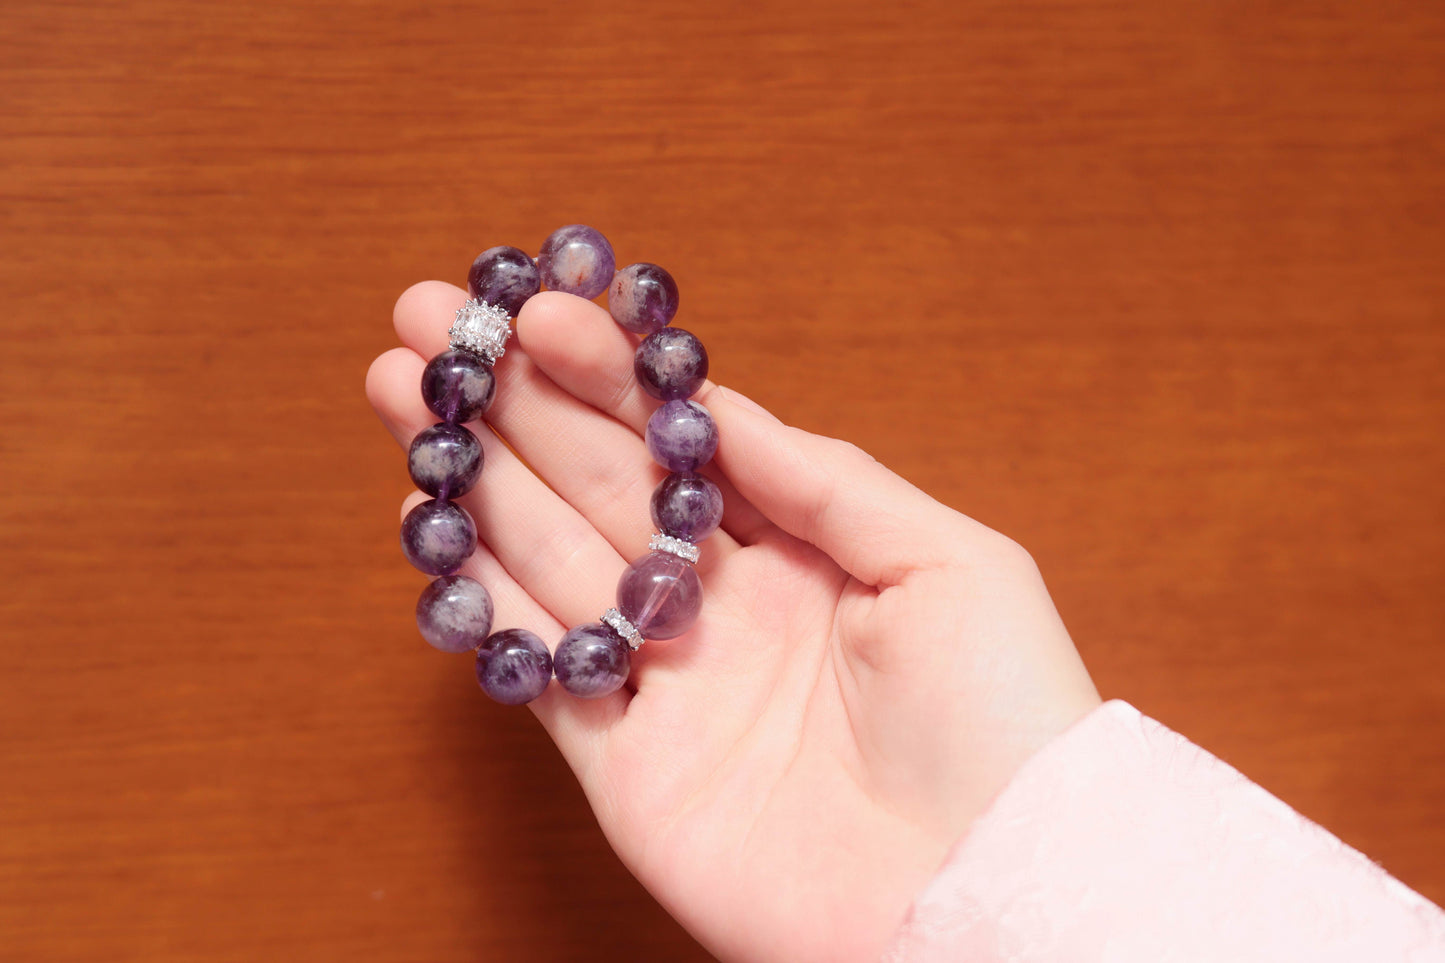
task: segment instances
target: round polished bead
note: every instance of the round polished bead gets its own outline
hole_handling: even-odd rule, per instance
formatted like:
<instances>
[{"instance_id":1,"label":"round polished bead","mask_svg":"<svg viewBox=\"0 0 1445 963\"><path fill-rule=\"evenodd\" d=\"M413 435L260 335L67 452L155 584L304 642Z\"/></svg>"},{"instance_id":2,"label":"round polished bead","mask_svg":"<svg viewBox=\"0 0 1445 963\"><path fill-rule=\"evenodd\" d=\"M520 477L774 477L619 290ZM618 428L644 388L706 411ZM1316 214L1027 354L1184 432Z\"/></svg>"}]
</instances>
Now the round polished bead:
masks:
<instances>
[{"instance_id":1,"label":"round polished bead","mask_svg":"<svg viewBox=\"0 0 1445 963\"><path fill-rule=\"evenodd\" d=\"M694 335L682 329L666 327L651 335L640 343L634 357L634 370L637 382L648 395L663 401L684 399L695 393L702 385L708 374L708 357L702 342Z\"/></svg>"},{"instance_id":2,"label":"round polished bead","mask_svg":"<svg viewBox=\"0 0 1445 963\"><path fill-rule=\"evenodd\" d=\"M408 466L411 478L416 486L424 492L435 497L448 498L464 494L476 484L483 466L483 450L477 437L462 425L439 423L419 432L411 444L408 455Z\"/></svg>"},{"instance_id":3,"label":"round polished bead","mask_svg":"<svg viewBox=\"0 0 1445 963\"><path fill-rule=\"evenodd\" d=\"M617 608L637 629L644 638L658 640L674 638L687 630L697 618L702 604L702 589L699 577L691 565L674 555L662 552L652 552L631 564L620 578L617 589Z\"/></svg>"},{"instance_id":4,"label":"round polished bead","mask_svg":"<svg viewBox=\"0 0 1445 963\"><path fill-rule=\"evenodd\" d=\"M401 546L408 560L419 570L430 575L449 575L456 571L477 547L477 537L474 523L466 511L449 501L429 500L416 506L404 518L401 527Z\"/></svg>"},{"instance_id":5,"label":"round polished bead","mask_svg":"<svg viewBox=\"0 0 1445 963\"><path fill-rule=\"evenodd\" d=\"M664 534L695 543L704 539L714 532L720 523L723 513L723 499L719 487L708 478L698 473L671 473L655 488L650 501L651 518L655 526Z\"/></svg>"},{"instance_id":6,"label":"round polished bead","mask_svg":"<svg viewBox=\"0 0 1445 963\"><path fill-rule=\"evenodd\" d=\"M428 643L442 652L457 653L469 651L482 644L490 631L494 609L489 593L481 583L460 574L436 578L421 594L416 605L416 620L421 634Z\"/></svg>"},{"instance_id":7,"label":"round polished bead","mask_svg":"<svg viewBox=\"0 0 1445 963\"><path fill-rule=\"evenodd\" d=\"M659 464L673 472L685 472L694 470L710 461L718 446L719 438L716 426L706 408L693 401L674 400L666 403L653 413L646 425L646 445L651 455Z\"/></svg>"},{"instance_id":8,"label":"round polished bead","mask_svg":"<svg viewBox=\"0 0 1445 963\"><path fill-rule=\"evenodd\" d=\"M518 315L524 303L540 290L540 275L537 266L525 252L510 246L496 246L483 251L475 260L468 273L468 286L470 297L501 307L514 318Z\"/></svg>"},{"instance_id":9,"label":"round polished bead","mask_svg":"<svg viewBox=\"0 0 1445 963\"><path fill-rule=\"evenodd\" d=\"M552 659L545 645L539 637L525 629L506 629L498 632L487 638L477 650L476 673L479 685L488 696L498 702L509 705L520 705L531 701L544 693L552 674Z\"/></svg>"},{"instance_id":10,"label":"round polished bead","mask_svg":"<svg viewBox=\"0 0 1445 963\"><path fill-rule=\"evenodd\" d=\"M570 293L588 299L594 298L609 287L615 272L615 257L611 245L601 233L585 225L569 225L556 230L543 243L538 260L541 279L548 289Z\"/></svg>"},{"instance_id":11,"label":"round polished bead","mask_svg":"<svg viewBox=\"0 0 1445 963\"><path fill-rule=\"evenodd\" d=\"M635 263L617 272L608 289L608 308L614 320L627 330L643 335L649 335L668 325L676 314L679 302L678 288L670 273L659 266L648 263Z\"/></svg>"},{"instance_id":12,"label":"round polished bead","mask_svg":"<svg viewBox=\"0 0 1445 963\"><path fill-rule=\"evenodd\" d=\"M597 698L610 694L621 687L629 676L631 651L627 643L610 627L600 623L590 623L573 628L564 635L554 656L554 671L559 682L566 691L579 698Z\"/></svg>"},{"instance_id":13,"label":"round polished bead","mask_svg":"<svg viewBox=\"0 0 1445 963\"><path fill-rule=\"evenodd\" d=\"M480 357L467 351L449 350L434 357L425 368L421 380L422 396L429 409L445 421L458 423L476 420L491 406L494 397L496 382L491 368Z\"/></svg>"}]
</instances>

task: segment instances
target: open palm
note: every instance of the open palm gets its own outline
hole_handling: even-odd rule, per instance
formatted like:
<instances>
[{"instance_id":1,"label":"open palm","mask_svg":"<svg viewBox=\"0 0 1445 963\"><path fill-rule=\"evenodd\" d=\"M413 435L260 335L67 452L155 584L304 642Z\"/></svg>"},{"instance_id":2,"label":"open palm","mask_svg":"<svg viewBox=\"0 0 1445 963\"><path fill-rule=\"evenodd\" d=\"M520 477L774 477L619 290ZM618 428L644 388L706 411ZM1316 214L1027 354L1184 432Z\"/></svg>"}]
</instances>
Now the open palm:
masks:
<instances>
[{"instance_id":1,"label":"open palm","mask_svg":"<svg viewBox=\"0 0 1445 963\"><path fill-rule=\"evenodd\" d=\"M788 427L735 393L708 383L697 396L718 424L722 442L710 473L725 493L724 527L705 543L699 569L706 594L700 619L683 637L639 649L628 687L601 700L578 701L553 684L532 706L580 780L610 842L637 877L710 951L727 960L875 960L913 896L985 805L1031 754L1098 703L1096 694L1030 558L1016 544L931 499L850 445ZM478 427L487 463L477 488L460 500L476 521L481 545L462 571L488 585L496 606L495 626L529 628L554 646L567 627L598 620L628 562L647 552L649 494L665 473L650 460L640 433L655 404L632 381L633 340L599 306L567 294L545 293L530 299L517 321L517 338L497 366L498 396L487 418L499 438ZM417 388L426 359L446 349L447 327L467 293L451 285L427 281L404 292L394 312L403 345L379 357L368 374L367 396L402 445L434 421Z\"/></svg>"}]
</instances>

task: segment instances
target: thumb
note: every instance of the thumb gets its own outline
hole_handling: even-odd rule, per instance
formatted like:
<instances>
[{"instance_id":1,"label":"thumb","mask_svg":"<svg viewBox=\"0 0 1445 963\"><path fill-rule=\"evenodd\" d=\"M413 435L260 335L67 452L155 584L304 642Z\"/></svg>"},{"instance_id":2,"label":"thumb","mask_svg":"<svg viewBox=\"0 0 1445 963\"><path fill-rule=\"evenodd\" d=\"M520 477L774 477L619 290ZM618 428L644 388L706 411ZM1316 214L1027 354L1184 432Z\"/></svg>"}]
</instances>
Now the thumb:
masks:
<instances>
[{"instance_id":1,"label":"thumb","mask_svg":"<svg viewBox=\"0 0 1445 963\"><path fill-rule=\"evenodd\" d=\"M716 461L743 497L778 527L822 550L861 582L880 587L895 584L911 571L940 564L952 555L962 528L978 525L926 495L853 444L785 425L756 402L731 389L720 386L708 394L706 404L718 426L721 441Z\"/></svg>"}]
</instances>

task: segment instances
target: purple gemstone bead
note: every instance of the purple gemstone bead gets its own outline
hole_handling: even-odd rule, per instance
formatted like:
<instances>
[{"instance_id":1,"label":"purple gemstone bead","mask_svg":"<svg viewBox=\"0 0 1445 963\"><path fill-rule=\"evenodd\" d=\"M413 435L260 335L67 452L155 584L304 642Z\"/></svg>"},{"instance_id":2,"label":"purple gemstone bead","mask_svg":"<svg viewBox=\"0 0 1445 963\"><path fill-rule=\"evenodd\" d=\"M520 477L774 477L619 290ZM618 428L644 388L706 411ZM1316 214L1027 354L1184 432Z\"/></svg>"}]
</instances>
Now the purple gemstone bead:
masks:
<instances>
[{"instance_id":1,"label":"purple gemstone bead","mask_svg":"<svg viewBox=\"0 0 1445 963\"><path fill-rule=\"evenodd\" d=\"M476 673L479 685L488 696L498 702L509 705L519 705L532 701L545 691L552 675L552 659L544 643L535 634L523 629L507 629L493 634L476 651Z\"/></svg>"},{"instance_id":2,"label":"purple gemstone bead","mask_svg":"<svg viewBox=\"0 0 1445 963\"><path fill-rule=\"evenodd\" d=\"M407 558L418 570L431 575L449 575L456 571L477 547L477 535L473 521L463 509L448 501L430 500L416 506L404 518L401 527L401 545Z\"/></svg>"},{"instance_id":3,"label":"purple gemstone bead","mask_svg":"<svg viewBox=\"0 0 1445 963\"><path fill-rule=\"evenodd\" d=\"M633 563L622 575L617 586L617 608L646 639L660 640L674 638L688 629L697 618L702 604L702 589L700 579L691 565L674 555L663 552L652 552Z\"/></svg>"},{"instance_id":4,"label":"purple gemstone bead","mask_svg":"<svg viewBox=\"0 0 1445 963\"><path fill-rule=\"evenodd\" d=\"M706 408L693 401L674 400L666 403L653 413L646 426L646 445L653 458L662 466L674 472L692 471L709 461L717 449L719 438L717 428Z\"/></svg>"},{"instance_id":5,"label":"purple gemstone bead","mask_svg":"<svg viewBox=\"0 0 1445 963\"><path fill-rule=\"evenodd\" d=\"M679 302L678 287L669 272L659 266L645 262L630 265L618 272L608 288L608 304L610 313L616 322L629 331L643 335L649 335L668 325L676 314Z\"/></svg>"},{"instance_id":6,"label":"purple gemstone bead","mask_svg":"<svg viewBox=\"0 0 1445 963\"><path fill-rule=\"evenodd\" d=\"M454 424L440 423L418 433L409 448L408 465L411 478L418 488L430 495L444 499L464 494L476 484L483 466L483 450L477 437L467 428Z\"/></svg>"},{"instance_id":7,"label":"purple gemstone bead","mask_svg":"<svg viewBox=\"0 0 1445 963\"><path fill-rule=\"evenodd\" d=\"M524 303L540 290L540 276L537 266L525 252L511 246L497 246L482 252L473 262L468 275L468 289L471 297L502 308L514 318L518 315Z\"/></svg>"},{"instance_id":8,"label":"purple gemstone bead","mask_svg":"<svg viewBox=\"0 0 1445 963\"><path fill-rule=\"evenodd\" d=\"M491 368L478 356L467 351L450 350L438 355L429 362L422 375L421 388L423 398L430 410L445 421L456 423L471 421L480 417L490 406L494 398L496 382Z\"/></svg>"},{"instance_id":9,"label":"purple gemstone bead","mask_svg":"<svg viewBox=\"0 0 1445 963\"><path fill-rule=\"evenodd\" d=\"M564 635L554 657L554 669L558 681L567 692L580 698L599 698L618 690L629 676L631 652L630 646L609 627L601 623L592 623L575 627Z\"/></svg>"},{"instance_id":10,"label":"purple gemstone bead","mask_svg":"<svg viewBox=\"0 0 1445 963\"><path fill-rule=\"evenodd\" d=\"M548 289L570 293L588 299L594 298L608 288L613 279L615 271L615 257L611 245L601 233L586 225L569 225L556 230L543 242L538 261L541 279Z\"/></svg>"},{"instance_id":11,"label":"purple gemstone bead","mask_svg":"<svg viewBox=\"0 0 1445 963\"><path fill-rule=\"evenodd\" d=\"M695 543L704 539L714 532L720 523L723 513L723 499L719 487L705 476L693 473L673 473L664 478L654 491L650 500L651 517L658 530L665 534Z\"/></svg>"},{"instance_id":12,"label":"purple gemstone bead","mask_svg":"<svg viewBox=\"0 0 1445 963\"><path fill-rule=\"evenodd\" d=\"M486 639L491 627L494 609L490 595L482 584L465 576L451 575L435 579L421 594L416 605L416 620L423 638L440 651L451 653L467 652L481 645Z\"/></svg>"},{"instance_id":13,"label":"purple gemstone bead","mask_svg":"<svg viewBox=\"0 0 1445 963\"><path fill-rule=\"evenodd\" d=\"M635 353L634 370L638 384L652 397L665 401L684 399L696 392L706 378L708 370L708 357L702 342L694 335L682 329L668 327L660 330L643 340Z\"/></svg>"}]
</instances>

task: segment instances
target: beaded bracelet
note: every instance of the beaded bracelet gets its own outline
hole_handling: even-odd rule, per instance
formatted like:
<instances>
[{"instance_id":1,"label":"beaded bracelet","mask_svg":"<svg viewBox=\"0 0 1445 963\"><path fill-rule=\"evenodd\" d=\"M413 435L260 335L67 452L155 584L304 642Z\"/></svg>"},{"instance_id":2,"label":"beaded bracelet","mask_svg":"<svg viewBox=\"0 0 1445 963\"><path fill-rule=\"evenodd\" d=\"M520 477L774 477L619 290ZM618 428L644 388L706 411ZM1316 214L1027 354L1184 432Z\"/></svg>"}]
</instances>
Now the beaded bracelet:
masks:
<instances>
[{"instance_id":1,"label":"beaded bracelet","mask_svg":"<svg viewBox=\"0 0 1445 963\"><path fill-rule=\"evenodd\" d=\"M475 652L478 683L490 697L505 704L523 704L543 694L554 671L562 687L577 697L597 698L618 690L629 677L632 653L646 641L675 638L694 624L701 606L702 588L694 566L699 557L698 544L721 523L723 504L719 487L696 470L713 458L719 434L706 408L688 399L705 381L709 362L701 341L687 331L669 326L678 308L678 289L669 272L651 263L636 263L616 272L613 248L601 233L585 225L569 225L550 234L535 261L516 247L491 247L476 258L468 274L469 300L458 310L449 335L450 349L432 359L422 373L421 392L427 407L443 421L418 433L409 448L408 469L417 487L433 498L412 508L401 524L402 551L416 568L435 578L417 600L416 619L422 636L437 649L450 653ZM651 497L651 517L657 528L646 555L629 565L618 582L615 606L597 622L574 627L563 636L554 658L537 635L520 627L492 633L493 603L484 585L455 573L478 546L474 520L454 499L475 487L484 463L478 438L463 424L482 417L494 399L496 383L492 368L504 354L512 320L542 285L592 300L607 289L609 313L622 327L643 337L633 360L637 383L662 403L646 423L646 448L668 472Z\"/></svg>"}]
</instances>

